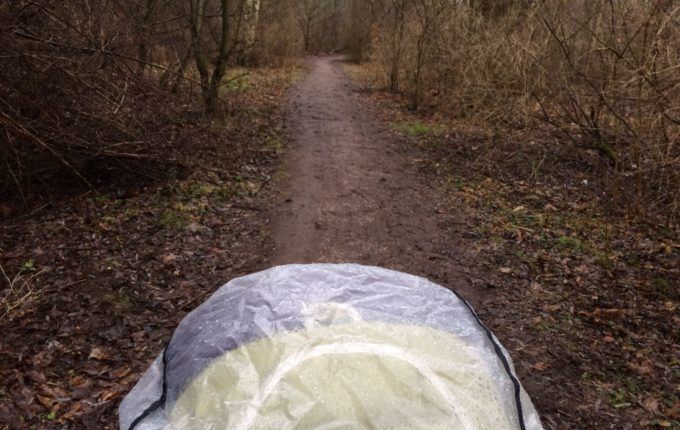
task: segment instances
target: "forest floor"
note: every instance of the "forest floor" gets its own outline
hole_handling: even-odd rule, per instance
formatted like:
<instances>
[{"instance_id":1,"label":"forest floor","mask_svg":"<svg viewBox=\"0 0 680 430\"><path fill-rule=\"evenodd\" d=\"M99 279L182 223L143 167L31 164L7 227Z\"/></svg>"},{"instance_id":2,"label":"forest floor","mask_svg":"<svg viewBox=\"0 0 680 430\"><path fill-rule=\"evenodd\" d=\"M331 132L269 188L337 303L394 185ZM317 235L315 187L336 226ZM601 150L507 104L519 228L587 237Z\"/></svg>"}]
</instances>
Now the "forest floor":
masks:
<instances>
[{"instance_id":1,"label":"forest floor","mask_svg":"<svg viewBox=\"0 0 680 430\"><path fill-rule=\"evenodd\" d=\"M101 189L62 199L24 215L1 221L0 231L0 429L117 429L117 406L166 343L179 321L227 280L266 268L274 246L268 233L267 194L284 148L284 107L288 89L300 75L300 70L249 70L247 76L231 81L225 97L235 101L227 119L210 122L192 113L177 119L192 137L186 148L178 148L184 155L186 165L197 166L184 177L121 189Z\"/></svg>"},{"instance_id":2,"label":"forest floor","mask_svg":"<svg viewBox=\"0 0 680 430\"><path fill-rule=\"evenodd\" d=\"M549 135L491 131L466 124L445 125L434 116L405 111L399 99L374 90L363 91L362 67L345 66L356 82L348 78L338 57L311 58L308 75L289 93L290 76L253 82L252 88L238 88L243 114L218 129L213 140L197 142L206 166L183 179L119 195L89 194L3 225L0 230L0 263L14 283L10 289L0 324L0 428L116 428L115 407L166 342L179 320L223 283L234 277L273 265L300 262L352 262L382 266L422 276L453 289L469 300L511 353L521 379L549 429L678 427L678 257L677 232L652 222L641 223L604 210L603 162L597 154L570 149L548 152L542 144Z\"/></svg>"},{"instance_id":3,"label":"forest floor","mask_svg":"<svg viewBox=\"0 0 680 430\"><path fill-rule=\"evenodd\" d=\"M620 184L613 183L608 160L595 150L578 146L563 137L545 129L521 129L478 123L471 119L451 120L425 109L415 112L408 109L409 101L373 87L369 67L345 64L345 71L355 80L361 98L394 133L420 168L420 180L437 189L438 211L455 215L454 229L441 227L441 240L452 244L450 250L464 269L453 276L472 283L472 300L482 320L491 328L511 354L521 381L536 404L546 429L605 429L680 428L680 289L680 246L677 226L666 226L666 213L648 214L646 218L629 215L635 210L615 203ZM455 283L442 284L456 289Z\"/></svg>"}]
</instances>

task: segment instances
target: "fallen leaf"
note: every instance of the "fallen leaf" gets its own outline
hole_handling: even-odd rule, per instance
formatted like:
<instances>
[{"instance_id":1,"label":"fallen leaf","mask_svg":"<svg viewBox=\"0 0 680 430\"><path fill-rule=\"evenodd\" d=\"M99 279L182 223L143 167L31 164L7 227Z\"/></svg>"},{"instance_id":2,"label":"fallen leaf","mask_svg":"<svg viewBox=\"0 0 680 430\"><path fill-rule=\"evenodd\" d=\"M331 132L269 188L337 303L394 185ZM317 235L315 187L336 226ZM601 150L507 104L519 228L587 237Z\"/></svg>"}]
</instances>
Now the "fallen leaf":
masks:
<instances>
[{"instance_id":1,"label":"fallen leaf","mask_svg":"<svg viewBox=\"0 0 680 430\"><path fill-rule=\"evenodd\" d=\"M539 371L543 371L547 369L549 366L544 362L540 361L530 366L533 369Z\"/></svg>"},{"instance_id":2,"label":"fallen leaf","mask_svg":"<svg viewBox=\"0 0 680 430\"><path fill-rule=\"evenodd\" d=\"M581 264L575 268L575 271L579 273L587 273L591 270L589 270L589 266L585 264Z\"/></svg>"},{"instance_id":3,"label":"fallen leaf","mask_svg":"<svg viewBox=\"0 0 680 430\"><path fill-rule=\"evenodd\" d=\"M35 397L41 405L48 409L50 409L51 408L53 403L53 399L49 398L49 397L38 394Z\"/></svg>"},{"instance_id":4,"label":"fallen leaf","mask_svg":"<svg viewBox=\"0 0 680 430\"><path fill-rule=\"evenodd\" d=\"M51 387L46 384L41 384L38 388L39 393L44 396L53 398L56 397L60 397L56 391Z\"/></svg>"},{"instance_id":5,"label":"fallen leaf","mask_svg":"<svg viewBox=\"0 0 680 430\"><path fill-rule=\"evenodd\" d=\"M77 402L72 406L70 410L61 416L60 421L71 420L83 414L87 411L85 407L82 402Z\"/></svg>"},{"instance_id":6,"label":"fallen leaf","mask_svg":"<svg viewBox=\"0 0 680 430\"><path fill-rule=\"evenodd\" d=\"M672 426L672 424L671 422L666 420L654 419L655 420L651 420L649 423L650 426L657 426L667 428Z\"/></svg>"},{"instance_id":7,"label":"fallen leaf","mask_svg":"<svg viewBox=\"0 0 680 430\"><path fill-rule=\"evenodd\" d=\"M654 369L654 364L649 360L647 359L642 361L642 362L638 364L632 362L627 364L630 369L641 375L651 374Z\"/></svg>"},{"instance_id":8,"label":"fallen leaf","mask_svg":"<svg viewBox=\"0 0 680 430\"><path fill-rule=\"evenodd\" d=\"M610 321L622 318L625 314L624 310L615 308L607 309L596 308L592 313L592 316L597 320L606 320Z\"/></svg>"},{"instance_id":9,"label":"fallen leaf","mask_svg":"<svg viewBox=\"0 0 680 430\"><path fill-rule=\"evenodd\" d=\"M123 378L131 373L131 369L127 367L123 367L117 369L110 372L111 377L118 379L122 379Z\"/></svg>"},{"instance_id":10,"label":"fallen leaf","mask_svg":"<svg viewBox=\"0 0 680 430\"><path fill-rule=\"evenodd\" d=\"M100 401L105 402L114 398L120 395L121 394L117 391L111 390L105 390L101 392Z\"/></svg>"},{"instance_id":11,"label":"fallen leaf","mask_svg":"<svg viewBox=\"0 0 680 430\"><path fill-rule=\"evenodd\" d=\"M643 408L650 412L654 413L658 413L658 409L659 403L658 399L652 397L648 397L642 401L642 404Z\"/></svg>"},{"instance_id":12,"label":"fallen leaf","mask_svg":"<svg viewBox=\"0 0 680 430\"><path fill-rule=\"evenodd\" d=\"M45 375L41 372L35 371L36 370L31 370L27 372L26 371L26 376L32 381L36 383L45 383L46 379Z\"/></svg>"},{"instance_id":13,"label":"fallen leaf","mask_svg":"<svg viewBox=\"0 0 680 430\"><path fill-rule=\"evenodd\" d=\"M176 260L178 256L172 253L171 253L162 256L162 262L165 264L169 264Z\"/></svg>"},{"instance_id":14,"label":"fallen leaf","mask_svg":"<svg viewBox=\"0 0 680 430\"><path fill-rule=\"evenodd\" d=\"M91 351L88 357L97 360L105 360L109 358L109 355L100 348L98 347L94 347Z\"/></svg>"},{"instance_id":15,"label":"fallen leaf","mask_svg":"<svg viewBox=\"0 0 680 430\"><path fill-rule=\"evenodd\" d=\"M92 381L89 379L79 375L76 375L70 379L69 384L71 388L72 397L76 399L81 399L87 397L91 393L93 385Z\"/></svg>"}]
</instances>

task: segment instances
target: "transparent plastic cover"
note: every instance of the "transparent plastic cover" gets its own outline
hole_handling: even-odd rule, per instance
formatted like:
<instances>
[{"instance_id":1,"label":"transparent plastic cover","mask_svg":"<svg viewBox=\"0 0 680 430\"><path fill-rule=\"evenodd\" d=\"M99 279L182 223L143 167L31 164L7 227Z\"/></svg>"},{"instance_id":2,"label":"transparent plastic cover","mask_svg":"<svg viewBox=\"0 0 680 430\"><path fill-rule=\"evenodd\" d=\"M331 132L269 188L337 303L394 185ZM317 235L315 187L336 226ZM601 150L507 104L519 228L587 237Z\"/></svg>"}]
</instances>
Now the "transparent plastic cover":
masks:
<instances>
[{"instance_id":1,"label":"transparent plastic cover","mask_svg":"<svg viewBox=\"0 0 680 430\"><path fill-rule=\"evenodd\" d=\"M167 347L122 402L119 412L121 430L352 429L517 429L542 430L537 413L517 379L508 354L467 303L451 291L420 277L380 268L349 264L285 265L232 280L182 320Z\"/></svg>"}]
</instances>

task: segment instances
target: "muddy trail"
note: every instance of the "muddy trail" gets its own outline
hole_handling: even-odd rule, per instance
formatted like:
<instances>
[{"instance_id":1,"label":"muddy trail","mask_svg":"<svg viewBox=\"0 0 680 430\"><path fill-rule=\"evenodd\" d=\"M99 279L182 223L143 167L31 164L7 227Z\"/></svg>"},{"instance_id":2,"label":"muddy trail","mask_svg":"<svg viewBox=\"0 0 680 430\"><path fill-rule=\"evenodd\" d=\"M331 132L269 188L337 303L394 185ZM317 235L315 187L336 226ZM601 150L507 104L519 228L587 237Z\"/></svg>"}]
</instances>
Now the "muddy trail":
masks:
<instances>
[{"instance_id":1,"label":"muddy trail","mask_svg":"<svg viewBox=\"0 0 680 430\"><path fill-rule=\"evenodd\" d=\"M457 221L438 207L437 191L427 184L426 178L418 172L418 155L407 150L394 134L375 119L370 107L360 100L351 82L342 69L342 57L324 57L309 60L310 72L291 94L288 109L290 145L279 186L280 193L274 217L274 238L277 248L271 264L327 262L337 263L350 262L385 267L427 277L454 289L473 302L479 302L479 296L469 285L462 274L459 253L447 232Z\"/></svg>"}]
</instances>

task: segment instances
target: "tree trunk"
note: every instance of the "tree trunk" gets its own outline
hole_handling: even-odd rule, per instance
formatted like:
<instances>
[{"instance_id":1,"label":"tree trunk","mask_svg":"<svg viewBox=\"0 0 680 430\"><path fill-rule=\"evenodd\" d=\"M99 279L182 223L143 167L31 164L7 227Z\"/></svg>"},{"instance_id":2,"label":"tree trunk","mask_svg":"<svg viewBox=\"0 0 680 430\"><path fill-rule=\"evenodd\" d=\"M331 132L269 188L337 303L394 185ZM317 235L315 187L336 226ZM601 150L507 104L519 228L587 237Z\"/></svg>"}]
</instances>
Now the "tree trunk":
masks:
<instances>
[{"instance_id":1,"label":"tree trunk","mask_svg":"<svg viewBox=\"0 0 680 430\"><path fill-rule=\"evenodd\" d=\"M210 84L210 77L207 59L203 49L202 32L205 0L193 0L190 2L191 36L192 48L197 69L199 73L201 86L202 96L205 106L210 98L209 90Z\"/></svg>"},{"instance_id":2,"label":"tree trunk","mask_svg":"<svg viewBox=\"0 0 680 430\"><path fill-rule=\"evenodd\" d=\"M417 46L416 61L414 77L414 90L412 96L412 109L417 109L419 105L421 94L421 90L422 80L421 76L423 64L424 52L424 40L422 39L418 41Z\"/></svg>"},{"instance_id":3,"label":"tree trunk","mask_svg":"<svg viewBox=\"0 0 680 430\"><path fill-rule=\"evenodd\" d=\"M145 8L142 20L138 44L138 56L139 58L138 67L140 75L146 70L147 66L150 61L149 56L149 48L148 48L151 20L152 20L155 7L155 0L146 0L145 4Z\"/></svg>"},{"instance_id":4,"label":"tree trunk","mask_svg":"<svg viewBox=\"0 0 680 430\"><path fill-rule=\"evenodd\" d=\"M405 4L404 0L396 0L394 7L394 33L392 39L392 53L389 78L389 87L390 91L395 93L399 91L399 71L401 60L401 53L403 40L404 26Z\"/></svg>"},{"instance_id":5,"label":"tree trunk","mask_svg":"<svg viewBox=\"0 0 680 430\"><path fill-rule=\"evenodd\" d=\"M218 59L213 71L209 89L208 97L205 102L206 112L212 115L217 111L221 82L224 76L229 53L229 0L221 0L222 28L220 46Z\"/></svg>"},{"instance_id":6,"label":"tree trunk","mask_svg":"<svg viewBox=\"0 0 680 430\"><path fill-rule=\"evenodd\" d=\"M191 2L191 30L192 48L198 72L199 72L205 112L210 115L216 114L218 106L220 85L225 74L229 51L229 0L221 0L221 17L222 23L220 44L218 57L211 74L209 68L209 62L203 48L202 32L205 0L197 0Z\"/></svg>"}]
</instances>

